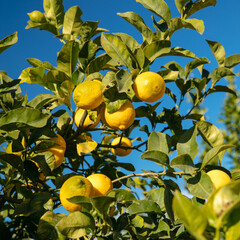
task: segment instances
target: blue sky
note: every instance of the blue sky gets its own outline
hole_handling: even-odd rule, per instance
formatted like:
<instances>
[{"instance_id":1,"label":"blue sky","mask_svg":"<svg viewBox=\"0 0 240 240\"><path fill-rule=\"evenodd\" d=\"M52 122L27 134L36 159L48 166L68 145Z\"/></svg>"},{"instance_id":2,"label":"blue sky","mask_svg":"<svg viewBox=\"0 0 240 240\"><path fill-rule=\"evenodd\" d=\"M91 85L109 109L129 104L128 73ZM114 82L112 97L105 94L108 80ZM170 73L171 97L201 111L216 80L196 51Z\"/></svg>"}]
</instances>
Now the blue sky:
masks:
<instances>
[{"instance_id":1,"label":"blue sky","mask_svg":"<svg viewBox=\"0 0 240 240\"><path fill-rule=\"evenodd\" d=\"M5 70L11 78L18 78L22 71L29 66L26 58L37 58L43 61L47 61L56 66L57 53L62 48L62 43L50 33L34 29L25 29L29 18L27 14L35 10L43 11L42 0L25 0L21 1L15 0L1 1L0 30L0 39L18 31L19 42L0 55L0 70ZM205 40L206 39L220 42L224 46L227 56L238 53L240 55L240 46L239 42L240 36L240 13L239 15L240 4L240 0L222 0L217 3L216 7L209 7L192 16L192 17L202 19L205 23L205 31L203 35L191 30L181 30L174 34L172 38L172 46L179 46L190 50L200 57L207 57L211 62L207 68L211 71L218 66ZM141 42L141 37L137 30L119 16L118 17L117 12L133 11L141 15L146 23L152 28L151 12L143 8L143 6L134 0L123 0L119 1L107 0L90 0L86 1L82 0L64 0L65 11L72 6L77 5L82 9L83 13L82 20L100 21L99 27L107 29L110 33L123 32L132 36ZM210 121L221 128L221 124L217 120L225 95L221 93L219 94L213 94L207 98L205 105L208 109L207 116ZM23 93L27 92L30 99L42 92L38 86L31 86L26 84L22 86ZM172 12L172 17L179 16L173 0L166 0ZM129 158L123 159L127 161L140 161L140 154L134 154L132 153ZM160 62L153 65L151 71L158 71L165 62ZM176 61L184 66L186 61L176 57ZM145 162L138 166L138 169L145 168ZM168 98L164 96L163 100L168 105ZM239 66L235 68L236 73L240 70ZM221 83L226 85L226 80L222 80ZM156 165L147 164L149 168Z\"/></svg>"}]
</instances>

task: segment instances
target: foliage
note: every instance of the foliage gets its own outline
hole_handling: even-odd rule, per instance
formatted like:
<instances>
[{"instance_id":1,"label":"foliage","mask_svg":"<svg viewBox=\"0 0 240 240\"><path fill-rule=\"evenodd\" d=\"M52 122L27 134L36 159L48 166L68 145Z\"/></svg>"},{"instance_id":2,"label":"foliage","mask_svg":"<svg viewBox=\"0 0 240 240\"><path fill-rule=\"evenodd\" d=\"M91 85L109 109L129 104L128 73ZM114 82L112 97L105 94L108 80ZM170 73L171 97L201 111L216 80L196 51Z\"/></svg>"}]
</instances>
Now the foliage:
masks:
<instances>
[{"instance_id":1,"label":"foliage","mask_svg":"<svg viewBox=\"0 0 240 240\"><path fill-rule=\"evenodd\" d=\"M218 67L209 72L205 66L210 63L206 57L199 57L187 49L171 45L171 37L177 31L185 28L203 33L205 27L203 21L192 17L197 12L206 7L216 5L216 0L195 1L183 0L174 0L180 16L173 17L170 9L164 0L136 0L152 13L154 32L138 13L130 12L117 14L135 27L143 35L141 44L127 33L110 33L98 26L99 22L81 20L82 11L78 6L74 6L65 11L62 0L43 0L44 21L29 20L27 29L36 28L50 32L64 44L57 55L57 67L35 58L26 59L31 66L23 71L18 79L11 79L4 70L0 72L0 142L2 149L0 153L0 170L1 192L0 205L1 213L0 218L1 234L7 239L105 239L219 239L224 236L227 240L239 239L239 209L239 170L233 170L232 182L229 186L228 208L216 213L214 209L214 199L219 196L206 172L213 168L219 168L231 174L221 166L224 161L224 152L235 147L229 142L225 142L222 131L205 119L203 114L193 111L211 94L222 92L237 95L233 89L219 83L222 78L236 76L232 68L240 62L238 54L225 57L225 51L222 45L216 41L206 40L218 63ZM134 123L128 129L121 131L114 130L102 123L98 129L80 128L88 112L92 121L102 109L96 109L85 112L78 128L74 125L74 116L77 109L72 100L72 94L76 86L83 81L88 81L96 79L102 82L103 99L109 112L116 112L127 100L131 100L135 106L136 116ZM104 196L92 197L77 196L68 200L82 206L83 210L66 214L60 212L59 189L67 178L78 173L86 177L94 173L102 173L108 176L112 181L114 189ZM150 104L144 103L136 98L133 88L133 81L139 73L151 70L151 65L159 60L166 61L166 56L187 58L189 62L183 67L175 61L165 62L158 72L166 82L166 96L173 106L168 108L160 101ZM111 153L111 148L122 148L141 152L141 158L136 161L150 161L157 165L152 171L135 172L134 162L124 162ZM51 140L57 132L65 139L67 147L63 164L54 170L55 161L54 156L47 150L55 144ZM133 140L133 147L114 146L109 143L117 136L131 137L132 131L145 134L139 145ZM40 94L31 100L21 94L21 86L23 82L30 84L38 84L49 90L49 94ZM0 53L17 42L17 33L0 40ZM198 159L199 149L199 137L210 146L203 159ZM178 179L183 179L192 198L187 198L180 191ZM191 102L191 109L185 112L183 107L190 96ZM97 130L101 133L101 139L94 141ZM141 198L135 193L136 188L142 194ZM47 179L39 178L41 171Z\"/></svg>"}]
</instances>

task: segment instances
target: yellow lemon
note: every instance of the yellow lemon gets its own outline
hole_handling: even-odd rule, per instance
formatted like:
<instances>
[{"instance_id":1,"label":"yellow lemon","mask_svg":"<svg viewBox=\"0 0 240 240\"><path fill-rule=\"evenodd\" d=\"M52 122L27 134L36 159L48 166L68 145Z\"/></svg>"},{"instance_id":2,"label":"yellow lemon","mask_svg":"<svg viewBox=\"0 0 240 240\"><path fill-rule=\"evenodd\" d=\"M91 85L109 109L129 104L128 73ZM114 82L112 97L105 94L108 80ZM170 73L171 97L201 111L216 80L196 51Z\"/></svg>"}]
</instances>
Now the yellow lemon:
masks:
<instances>
[{"instance_id":1,"label":"yellow lemon","mask_svg":"<svg viewBox=\"0 0 240 240\"><path fill-rule=\"evenodd\" d=\"M109 191L113 189L113 185L111 179L107 177L107 176L103 174L97 173L98 174L93 174L87 177L87 178L91 183L94 189L94 196L102 196L106 195Z\"/></svg>"},{"instance_id":2,"label":"yellow lemon","mask_svg":"<svg viewBox=\"0 0 240 240\"><path fill-rule=\"evenodd\" d=\"M102 102L103 101L103 97L101 89L101 82L97 80L92 80L94 81L86 81L81 83L74 89L73 94L73 99L77 107L84 109L94 109L99 106Z\"/></svg>"},{"instance_id":3,"label":"yellow lemon","mask_svg":"<svg viewBox=\"0 0 240 240\"><path fill-rule=\"evenodd\" d=\"M111 145L116 146L116 145L127 147L132 147L132 144L130 140L126 137L118 137L113 140ZM120 148L112 148L112 153L119 156L125 156L129 155L132 151L132 149L126 149L122 148L118 147ZM121 139L121 143L120 141ZM120 142L120 145L119 144Z\"/></svg>"},{"instance_id":4,"label":"yellow lemon","mask_svg":"<svg viewBox=\"0 0 240 240\"><path fill-rule=\"evenodd\" d=\"M89 116L88 113L83 123L83 126L81 127L85 128L88 127L90 129L94 129L98 124L100 120L100 115L98 115L96 121L92 121ZM75 114L74 120L77 127L79 127L79 125L85 110L83 109L78 109L76 113Z\"/></svg>"},{"instance_id":5,"label":"yellow lemon","mask_svg":"<svg viewBox=\"0 0 240 240\"><path fill-rule=\"evenodd\" d=\"M131 126L133 124L135 117L135 110L133 104L132 105L131 101L127 100L125 104L117 111L112 113L108 113L107 109L105 106L104 115L104 120L108 126L114 129L119 130L124 130Z\"/></svg>"},{"instance_id":6,"label":"yellow lemon","mask_svg":"<svg viewBox=\"0 0 240 240\"><path fill-rule=\"evenodd\" d=\"M133 85L134 91L136 95L137 98L143 101L152 103L158 101L164 94L166 89L164 80L159 74L152 72L148 71L150 72L145 72L138 75L135 80Z\"/></svg>"},{"instance_id":7,"label":"yellow lemon","mask_svg":"<svg viewBox=\"0 0 240 240\"><path fill-rule=\"evenodd\" d=\"M212 170L208 172L207 173L207 174L210 178L215 188L216 189L220 188L220 187L225 185L231 182L231 179L228 174L221 170L215 169L213 170Z\"/></svg>"},{"instance_id":8,"label":"yellow lemon","mask_svg":"<svg viewBox=\"0 0 240 240\"><path fill-rule=\"evenodd\" d=\"M48 149L48 151L52 152L55 158L55 165L54 169L55 168L59 167L62 163L64 159L64 155L66 150L66 143L64 139L61 135L57 134L56 133L57 137L51 139L51 141L53 141L59 145L60 146L55 146Z\"/></svg>"},{"instance_id":9,"label":"yellow lemon","mask_svg":"<svg viewBox=\"0 0 240 240\"><path fill-rule=\"evenodd\" d=\"M84 196L89 197L93 196L94 192L93 191L93 187L90 181L86 178L82 176L78 175L71 177L64 182L60 190L60 200L62 205L66 210L70 212L79 211L82 209L82 206L71 202L66 199L70 198L77 196Z\"/></svg>"}]
</instances>

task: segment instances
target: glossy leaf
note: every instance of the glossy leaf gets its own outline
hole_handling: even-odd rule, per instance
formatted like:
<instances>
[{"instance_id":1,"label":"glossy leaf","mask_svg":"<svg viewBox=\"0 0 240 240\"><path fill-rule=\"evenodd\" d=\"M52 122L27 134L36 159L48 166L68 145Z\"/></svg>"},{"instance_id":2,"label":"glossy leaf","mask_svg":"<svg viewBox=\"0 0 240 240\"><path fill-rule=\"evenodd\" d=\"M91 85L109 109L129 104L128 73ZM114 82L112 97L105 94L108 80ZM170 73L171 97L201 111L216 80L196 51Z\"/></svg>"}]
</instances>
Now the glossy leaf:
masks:
<instances>
[{"instance_id":1,"label":"glossy leaf","mask_svg":"<svg viewBox=\"0 0 240 240\"><path fill-rule=\"evenodd\" d=\"M28 103L28 106L38 109L42 109L43 107L52 103L53 102L58 100L58 99L55 95L49 94L41 94L37 96Z\"/></svg>"},{"instance_id":2,"label":"glossy leaf","mask_svg":"<svg viewBox=\"0 0 240 240\"><path fill-rule=\"evenodd\" d=\"M196 205L195 205L178 191L176 191L174 197L173 202L173 206L174 212L177 216L183 223L184 225L187 229L195 238L195 239L202 240L206 240L206 238L202 236L202 235L205 230L207 226L207 218L204 212Z\"/></svg>"},{"instance_id":3,"label":"glossy leaf","mask_svg":"<svg viewBox=\"0 0 240 240\"><path fill-rule=\"evenodd\" d=\"M169 165L173 168L176 168L181 170L185 173L193 173L196 169L196 168L193 162L191 157L187 154L183 154L181 155L180 155L171 160L171 164Z\"/></svg>"},{"instance_id":4,"label":"glossy leaf","mask_svg":"<svg viewBox=\"0 0 240 240\"><path fill-rule=\"evenodd\" d=\"M236 147L233 145L221 145L219 146L213 147L212 149L208 151L204 157L204 160L203 158L201 169L203 169L206 165L210 164L213 159L214 161L214 157L215 157L220 153L230 148Z\"/></svg>"},{"instance_id":5,"label":"glossy leaf","mask_svg":"<svg viewBox=\"0 0 240 240\"><path fill-rule=\"evenodd\" d=\"M198 174L193 177L186 177L187 179L187 186L190 193L196 197L203 199L207 199L210 196L214 189L214 187L208 175L203 172L199 172Z\"/></svg>"},{"instance_id":6,"label":"glossy leaf","mask_svg":"<svg viewBox=\"0 0 240 240\"><path fill-rule=\"evenodd\" d=\"M62 27L64 15L64 7L62 3L62 0L45 0L43 1L43 5L45 12L45 16L49 22L50 24L55 25L57 29L60 29Z\"/></svg>"},{"instance_id":7,"label":"glossy leaf","mask_svg":"<svg viewBox=\"0 0 240 240\"><path fill-rule=\"evenodd\" d=\"M71 34L78 38L79 34L79 30L82 23L81 17L82 13L81 9L77 6L72 6L74 7L69 8L67 12L65 13L64 17L63 28L62 33L65 34Z\"/></svg>"},{"instance_id":8,"label":"glossy leaf","mask_svg":"<svg viewBox=\"0 0 240 240\"><path fill-rule=\"evenodd\" d=\"M45 70L43 67L39 67L33 68L35 67L32 67L24 69L19 77L21 79L21 83L25 82L31 84L39 84L44 86L45 84L44 76Z\"/></svg>"},{"instance_id":9,"label":"glossy leaf","mask_svg":"<svg viewBox=\"0 0 240 240\"><path fill-rule=\"evenodd\" d=\"M183 135L181 135L179 139L176 148L177 146L177 153L178 155L187 154L192 158L192 161L195 158L198 152L198 146L196 138L197 136L197 129L195 126L191 128L183 133Z\"/></svg>"},{"instance_id":10,"label":"glossy leaf","mask_svg":"<svg viewBox=\"0 0 240 240\"><path fill-rule=\"evenodd\" d=\"M169 53L171 49L170 50L171 44L171 42L167 40L162 40L158 41L155 41L147 45L143 50L146 57L150 62L150 63L154 61L157 58L161 56Z\"/></svg>"},{"instance_id":11,"label":"glossy leaf","mask_svg":"<svg viewBox=\"0 0 240 240\"><path fill-rule=\"evenodd\" d=\"M196 122L196 126L198 130L198 131L204 140L205 141L212 147L218 146L224 144L224 137L222 133L216 126L209 122L203 121L198 121Z\"/></svg>"},{"instance_id":12,"label":"glossy leaf","mask_svg":"<svg viewBox=\"0 0 240 240\"><path fill-rule=\"evenodd\" d=\"M166 166L169 166L169 159L167 154L158 150L149 150L145 152L141 155L141 158L146 160L150 160L158 164Z\"/></svg>"},{"instance_id":13,"label":"glossy leaf","mask_svg":"<svg viewBox=\"0 0 240 240\"><path fill-rule=\"evenodd\" d=\"M146 213L152 212L159 213L161 214L161 210L159 206L159 205L154 202L150 200L137 200L127 208L127 212L131 215L135 214Z\"/></svg>"},{"instance_id":14,"label":"glossy leaf","mask_svg":"<svg viewBox=\"0 0 240 240\"><path fill-rule=\"evenodd\" d=\"M39 110L26 107L22 107L24 108L20 108L12 110L1 116L0 121L0 129L7 130L11 130L11 131L15 129L17 130L28 127L31 128L40 128L44 127L47 123L47 122L51 115L49 114L44 114Z\"/></svg>"},{"instance_id":15,"label":"glossy leaf","mask_svg":"<svg viewBox=\"0 0 240 240\"><path fill-rule=\"evenodd\" d=\"M126 67L131 70L133 69L132 64L132 62L130 54L125 44L117 37L111 34L109 34L103 33L101 36L101 42L102 46L108 55L112 57L114 59L119 62Z\"/></svg>"},{"instance_id":16,"label":"glossy leaf","mask_svg":"<svg viewBox=\"0 0 240 240\"><path fill-rule=\"evenodd\" d=\"M17 32L14 33L8 36L1 40L0 41L0 54L8 48L16 43L17 43L18 39L18 37Z\"/></svg>"},{"instance_id":17,"label":"glossy leaf","mask_svg":"<svg viewBox=\"0 0 240 240\"><path fill-rule=\"evenodd\" d=\"M223 46L218 42L214 41L206 40L211 50L217 61L219 65L219 67L223 67L224 66L225 58L225 50Z\"/></svg>"},{"instance_id":18,"label":"glossy leaf","mask_svg":"<svg viewBox=\"0 0 240 240\"><path fill-rule=\"evenodd\" d=\"M154 13L163 19L169 26L171 18L171 13L169 8L166 2L162 0L135 0L140 3L146 8Z\"/></svg>"},{"instance_id":19,"label":"glossy leaf","mask_svg":"<svg viewBox=\"0 0 240 240\"><path fill-rule=\"evenodd\" d=\"M215 6L217 3L217 1L215 0L206 0L202 1L197 1L193 2L191 1L187 4L186 4L183 15L184 18L187 18L198 11L207 7L211 6Z\"/></svg>"},{"instance_id":20,"label":"glossy leaf","mask_svg":"<svg viewBox=\"0 0 240 240\"><path fill-rule=\"evenodd\" d=\"M66 74L71 77L73 72L74 72L78 59L79 49L79 44L74 41L69 41L63 46L61 50L58 54L57 61L58 69Z\"/></svg>"},{"instance_id":21,"label":"glossy leaf","mask_svg":"<svg viewBox=\"0 0 240 240\"><path fill-rule=\"evenodd\" d=\"M162 55L163 56L176 56L187 57L196 59L197 57L194 53L189 50L181 48L182 47L175 47L173 48L172 48L170 52Z\"/></svg>"},{"instance_id":22,"label":"glossy leaf","mask_svg":"<svg viewBox=\"0 0 240 240\"><path fill-rule=\"evenodd\" d=\"M146 40L149 44L152 41L153 33L151 30L145 23L141 16L134 12L126 12L124 13L118 13L118 15L125 19L127 21L131 24L142 34L143 38L143 40Z\"/></svg>"},{"instance_id":23,"label":"glossy leaf","mask_svg":"<svg viewBox=\"0 0 240 240\"><path fill-rule=\"evenodd\" d=\"M39 224L37 231L38 237L42 240L46 239L46 237L47 235L49 239L56 240L64 240L65 238L66 237L62 235L55 226L64 216L67 216L64 214L60 213L56 214L51 211L47 211L40 219Z\"/></svg>"},{"instance_id":24,"label":"glossy leaf","mask_svg":"<svg viewBox=\"0 0 240 240\"><path fill-rule=\"evenodd\" d=\"M157 150L155 151L160 151L168 155L169 151L170 142L170 138L167 134L159 132L152 132L149 137L148 140L148 151Z\"/></svg>"},{"instance_id":25,"label":"glossy leaf","mask_svg":"<svg viewBox=\"0 0 240 240\"><path fill-rule=\"evenodd\" d=\"M206 58L198 58L200 59L196 59L188 63L185 67L185 73L187 77L188 77L191 72L196 68L205 64L209 63L209 60Z\"/></svg>"},{"instance_id":26,"label":"glossy leaf","mask_svg":"<svg viewBox=\"0 0 240 240\"><path fill-rule=\"evenodd\" d=\"M225 67L220 67L215 69L214 69L212 73L212 86L214 86L220 79L224 77L232 76L236 75L232 72L233 71Z\"/></svg>"},{"instance_id":27,"label":"glossy leaf","mask_svg":"<svg viewBox=\"0 0 240 240\"><path fill-rule=\"evenodd\" d=\"M232 68L240 63L240 54L235 54L233 55L232 55L226 58L225 61L225 67L230 68Z\"/></svg>"},{"instance_id":28,"label":"glossy leaf","mask_svg":"<svg viewBox=\"0 0 240 240\"><path fill-rule=\"evenodd\" d=\"M115 33L115 35L119 37L123 42L131 51L132 52L134 52L137 48L141 47L140 46L136 40L131 36L125 33Z\"/></svg>"},{"instance_id":29,"label":"glossy leaf","mask_svg":"<svg viewBox=\"0 0 240 240\"><path fill-rule=\"evenodd\" d=\"M93 230L95 226L95 222L92 216L89 213L77 211L75 212L73 212L68 215L64 217L58 222L56 226L57 228L63 235L68 237L69 238L81 238L81 237L86 235L87 233L87 229L91 229Z\"/></svg>"},{"instance_id":30,"label":"glossy leaf","mask_svg":"<svg viewBox=\"0 0 240 240\"><path fill-rule=\"evenodd\" d=\"M237 93L233 90L230 88L226 86L219 85L215 85L215 86L208 90L208 94L219 92L229 93L235 95L233 96L237 97Z\"/></svg>"}]
</instances>

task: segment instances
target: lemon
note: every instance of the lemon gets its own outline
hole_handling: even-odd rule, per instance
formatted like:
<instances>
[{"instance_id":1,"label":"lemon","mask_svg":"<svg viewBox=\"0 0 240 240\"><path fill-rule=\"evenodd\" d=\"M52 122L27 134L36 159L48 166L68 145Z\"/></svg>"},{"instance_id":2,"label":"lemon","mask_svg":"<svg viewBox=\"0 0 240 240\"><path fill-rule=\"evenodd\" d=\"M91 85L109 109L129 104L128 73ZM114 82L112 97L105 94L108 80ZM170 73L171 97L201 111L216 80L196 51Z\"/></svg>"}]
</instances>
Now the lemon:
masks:
<instances>
[{"instance_id":1,"label":"lemon","mask_svg":"<svg viewBox=\"0 0 240 240\"><path fill-rule=\"evenodd\" d=\"M66 210L70 212L79 211L82 209L82 206L71 202L66 199L70 198L77 196L84 196L89 197L93 196L94 192L93 191L93 187L90 181L86 178L82 176L78 175L71 177L64 182L60 190L60 200L62 205Z\"/></svg>"},{"instance_id":2,"label":"lemon","mask_svg":"<svg viewBox=\"0 0 240 240\"><path fill-rule=\"evenodd\" d=\"M81 127L85 128L88 127L90 129L94 129L98 124L100 120L100 115L98 115L96 121L92 121L89 116L90 115L87 115L83 123L83 126ZM79 127L80 122L85 111L84 109L78 109L76 113L75 114L74 120L77 127Z\"/></svg>"},{"instance_id":3,"label":"lemon","mask_svg":"<svg viewBox=\"0 0 240 240\"><path fill-rule=\"evenodd\" d=\"M137 98L143 101L152 103L157 101L164 95L166 87L165 86L165 82L163 78L158 74L153 72L148 71L140 74L137 76L134 82L133 87Z\"/></svg>"},{"instance_id":4,"label":"lemon","mask_svg":"<svg viewBox=\"0 0 240 240\"><path fill-rule=\"evenodd\" d=\"M81 83L74 89L73 94L73 99L77 107L84 109L94 109L99 106L102 102L103 101L103 97L101 89L101 82L97 80L92 80L94 81L86 81Z\"/></svg>"},{"instance_id":5,"label":"lemon","mask_svg":"<svg viewBox=\"0 0 240 240\"><path fill-rule=\"evenodd\" d=\"M57 137L51 139L51 141L53 141L59 145L57 146L55 146L48 149L48 151L52 152L54 156L55 160L55 165L54 169L55 168L59 167L62 163L63 162L66 149L66 143L64 139L61 135L57 134L56 133Z\"/></svg>"},{"instance_id":6,"label":"lemon","mask_svg":"<svg viewBox=\"0 0 240 240\"><path fill-rule=\"evenodd\" d=\"M41 23L46 21L44 14L41 12L36 10L30 13L28 13L29 16L31 21L34 22L38 22L38 23L40 22Z\"/></svg>"},{"instance_id":7,"label":"lemon","mask_svg":"<svg viewBox=\"0 0 240 240\"><path fill-rule=\"evenodd\" d=\"M132 101L127 100L123 106L117 111L112 113L108 113L107 109L105 106L104 115L104 120L106 123L106 125L114 129L119 130L124 130L128 128L133 124L135 117L135 110L133 104L130 102Z\"/></svg>"},{"instance_id":8,"label":"lemon","mask_svg":"<svg viewBox=\"0 0 240 240\"><path fill-rule=\"evenodd\" d=\"M93 174L87 177L87 178L91 183L93 187L94 191L94 196L102 196L106 195L109 191L113 189L113 185L111 179L107 177L107 176L103 174L97 173L98 174Z\"/></svg>"},{"instance_id":9,"label":"lemon","mask_svg":"<svg viewBox=\"0 0 240 240\"><path fill-rule=\"evenodd\" d=\"M116 146L116 145L127 147L132 147L132 144L130 140L126 137L118 137L113 140L111 145ZM122 148L118 147L120 148L112 148L112 153L118 156L125 156L129 155L132 151L132 149L126 149ZM120 142L120 145L119 144Z\"/></svg>"},{"instance_id":10,"label":"lemon","mask_svg":"<svg viewBox=\"0 0 240 240\"><path fill-rule=\"evenodd\" d=\"M210 178L215 188L216 189L220 188L220 187L225 185L231 182L231 179L228 174L221 170L215 169L213 170L212 170L208 172L207 173L207 174Z\"/></svg>"}]
</instances>

